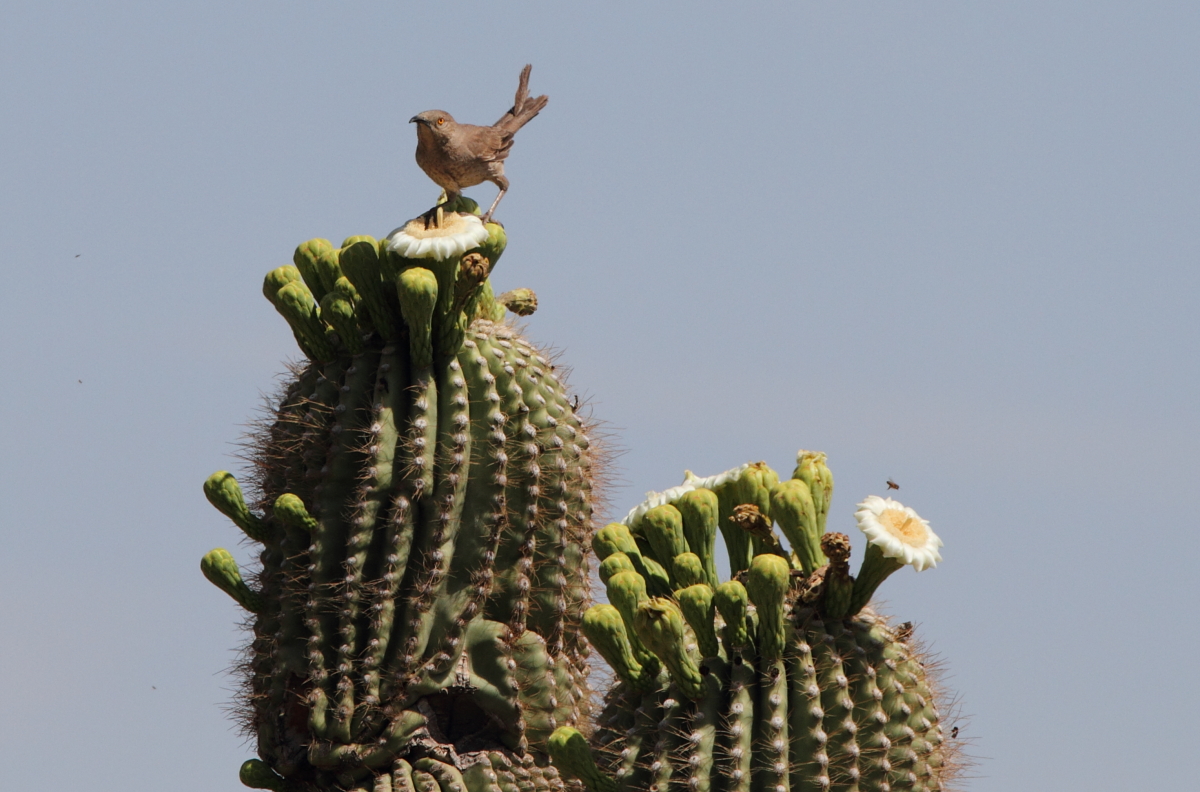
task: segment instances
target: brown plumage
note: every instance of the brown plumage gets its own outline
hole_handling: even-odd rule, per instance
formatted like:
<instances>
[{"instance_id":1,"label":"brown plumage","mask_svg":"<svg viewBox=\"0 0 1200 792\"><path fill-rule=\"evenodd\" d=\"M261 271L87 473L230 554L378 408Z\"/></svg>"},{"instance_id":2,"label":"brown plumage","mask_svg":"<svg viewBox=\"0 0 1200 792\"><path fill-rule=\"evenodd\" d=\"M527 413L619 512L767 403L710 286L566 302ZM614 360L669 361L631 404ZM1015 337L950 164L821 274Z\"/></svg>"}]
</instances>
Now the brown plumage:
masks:
<instances>
[{"instance_id":1,"label":"brown plumage","mask_svg":"<svg viewBox=\"0 0 1200 792\"><path fill-rule=\"evenodd\" d=\"M446 191L448 201L461 196L462 189L490 180L501 190L483 218L487 222L510 185L504 174L504 162L511 149L515 133L544 108L548 101L547 95L530 98L527 87L532 65L526 65L521 73L513 107L491 127L457 123L450 114L440 110L427 110L411 118L410 123L418 123L416 162L432 180Z\"/></svg>"}]
</instances>

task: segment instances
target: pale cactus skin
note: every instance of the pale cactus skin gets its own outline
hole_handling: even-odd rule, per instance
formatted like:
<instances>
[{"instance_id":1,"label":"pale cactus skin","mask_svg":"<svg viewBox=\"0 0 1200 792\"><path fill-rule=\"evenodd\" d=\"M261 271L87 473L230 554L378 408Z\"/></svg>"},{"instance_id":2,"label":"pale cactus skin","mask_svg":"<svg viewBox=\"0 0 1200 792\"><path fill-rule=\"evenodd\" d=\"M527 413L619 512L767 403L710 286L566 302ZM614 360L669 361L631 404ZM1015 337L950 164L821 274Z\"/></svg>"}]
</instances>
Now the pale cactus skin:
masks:
<instances>
[{"instance_id":1,"label":"pale cactus skin","mask_svg":"<svg viewBox=\"0 0 1200 792\"><path fill-rule=\"evenodd\" d=\"M729 792L926 791L950 789L963 764L957 744L942 731L942 702L931 668L913 642L910 624L897 629L865 605L873 589L854 595L854 579L847 572L849 546L844 535L823 533L833 483L823 456L802 452L793 480L783 481L761 462L657 496L633 511L625 524L610 524L593 539L611 605L594 605L584 617L584 632L618 675L590 738L591 753L573 727L560 728L549 745L559 768L597 792ZM718 522L745 526L744 535L726 531L730 559L744 559L744 567L733 566L734 579L713 587L709 578ZM770 530L772 518L783 526L796 552L785 552Z\"/></svg>"},{"instance_id":2,"label":"pale cactus skin","mask_svg":"<svg viewBox=\"0 0 1200 792\"><path fill-rule=\"evenodd\" d=\"M201 564L205 575L251 613L240 712L259 752L240 771L246 785L284 791L511 792L562 788L545 743L557 726L587 724L590 707L588 648L578 626L590 600L587 550L593 530L595 449L551 362L507 323L486 279L506 245L502 227L488 224L488 239L475 250L443 260L401 258L370 237L351 237L337 249L322 239L297 248L294 265L269 273L263 292L288 320L308 361L297 366L274 411L251 441L248 505L234 476L218 471L204 485L209 499L261 546L259 570L245 583L227 551L214 549ZM479 211L465 199L456 208Z\"/></svg>"}]
</instances>

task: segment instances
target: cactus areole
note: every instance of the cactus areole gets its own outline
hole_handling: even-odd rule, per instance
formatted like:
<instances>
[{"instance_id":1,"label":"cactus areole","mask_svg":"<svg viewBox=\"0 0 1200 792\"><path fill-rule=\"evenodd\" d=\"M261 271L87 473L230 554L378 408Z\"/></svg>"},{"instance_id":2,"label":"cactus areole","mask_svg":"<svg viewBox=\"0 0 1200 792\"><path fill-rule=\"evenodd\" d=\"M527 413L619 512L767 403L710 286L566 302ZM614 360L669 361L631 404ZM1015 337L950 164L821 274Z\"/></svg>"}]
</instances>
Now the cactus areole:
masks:
<instances>
[{"instance_id":1,"label":"cactus areole","mask_svg":"<svg viewBox=\"0 0 1200 792\"><path fill-rule=\"evenodd\" d=\"M598 453L551 362L504 320L533 313L537 298L525 288L495 298L489 278L507 242L502 227L480 222L474 202L459 198L434 226L415 220L382 240L356 235L336 247L321 238L299 245L292 264L267 273L263 293L287 321L305 358L252 438L246 493L232 474L219 470L203 486L208 500L261 548L254 573L245 579L230 553L218 547L202 559L202 573L251 615L237 710L258 751L239 771L245 786L287 792L536 792L573 788L599 792L772 792L947 789L957 765L953 744L943 734L936 687L907 629L898 631L866 606L877 585L903 565L934 566L940 541L912 511L892 501L865 502L858 515L872 543L857 579L850 574L846 537L824 532L833 483L823 454L801 452L793 477L784 480L760 462L654 494L621 522L596 531ZM597 720L591 711L589 641L617 675ZM595 550L610 604L591 606L589 552ZM723 537L734 577L718 580L716 537Z\"/></svg>"},{"instance_id":2,"label":"cactus areole","mask_svg":"<svg viewBox=\"0 0 1200 792\"><path fill-rule=\"evenodd\" d=\"M253 614L239 709L260 755L244 764L240 776L248 786L282 790L419 790L548 789L563 786L547 754L547 740L558 726L588 726L588 649L579 627L590 600L588 549L592 534L594 449L552 362L507 323L488 279L507 242L501 225L480 223L472 202L461 198L438 229L414 221L385 240L353 236L337 247L319 238L298 246L292 265L268 273L263 292L288 322L305 357L253 441L246 501L235 477L219 471L204 485L207 497L261 547L259 568L244 582L229 553L218 548L203 559L204 575Z\"/></svg>"}]
</instances>

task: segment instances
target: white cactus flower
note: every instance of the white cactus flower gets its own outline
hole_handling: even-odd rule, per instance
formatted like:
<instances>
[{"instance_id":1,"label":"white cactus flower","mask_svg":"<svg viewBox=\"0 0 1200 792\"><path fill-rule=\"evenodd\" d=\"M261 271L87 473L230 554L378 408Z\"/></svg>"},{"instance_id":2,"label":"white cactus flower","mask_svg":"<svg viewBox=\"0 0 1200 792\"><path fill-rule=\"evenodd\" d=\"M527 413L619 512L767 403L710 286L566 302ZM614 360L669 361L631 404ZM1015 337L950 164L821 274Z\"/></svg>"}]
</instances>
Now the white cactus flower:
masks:
<instances>
[{"instance_id":1,"label":"white cactus flower","mask_svg":"<svg viewBox=\"0 0 1200 792\"><path fill-rule=\"evenodd\" d=\"M688 492L698 489L714 489L727 482L736 480L752 463L746 463L737 467L716 475L702 478L697 476L689 470L685 471L685 480L681 485L659 492L647 492L645 500L630 511L623 522L630 527L649 510L658 506L675 502Z\"/></svg>"},{"instance_id":2,"label":"white cactus flower","mask_svg":"<svg viewBox=\"0 0 1200 792\"><path fill-rule=\"evenodd\" d=\"M488 240L489 234L479 217L472 214L448 212L444 214L440 225L427 227L423 219L419 218L409 221L406 225L391 232L384 241L388 249L406 258L429 258L442 261L461 255Z\"/></svg>"},{"instance_id":3,"label":"white cactus flower","mask_svg":"<svg viewBox=\"0 0 1200 792\"><path fill-rule=\"evenodd\" d=\"M942 559L938 549L944 542L930 529L928 521L924 520L912 509L892 499L873 495L860 502L855 513L858 526L866 536L870 545L877 547L885 557L913 566L917 572L937 565Z\"/></svg>"}]
</instances>

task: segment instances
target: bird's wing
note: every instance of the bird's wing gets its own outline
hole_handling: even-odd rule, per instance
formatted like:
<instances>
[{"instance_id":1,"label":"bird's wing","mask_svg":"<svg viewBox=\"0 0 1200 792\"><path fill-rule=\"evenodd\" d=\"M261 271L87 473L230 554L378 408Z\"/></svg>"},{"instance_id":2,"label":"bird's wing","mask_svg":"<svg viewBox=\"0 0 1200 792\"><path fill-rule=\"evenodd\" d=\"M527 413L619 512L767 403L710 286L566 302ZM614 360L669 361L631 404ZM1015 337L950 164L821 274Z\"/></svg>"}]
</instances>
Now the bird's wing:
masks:
<instances>
[{"instance_id":1,"label":"bird's wing","mask_svg":"<svg viewBox=\"0 0 1200 792\"><path fill-rule=\"evenodd\" d=\"M469 128L469 133L463 136L465 152L473 159L486 162L506 159L513 140L512 134L495 127L483 127L470 125L460 125Z\"/></svg>"}]
</instances>

